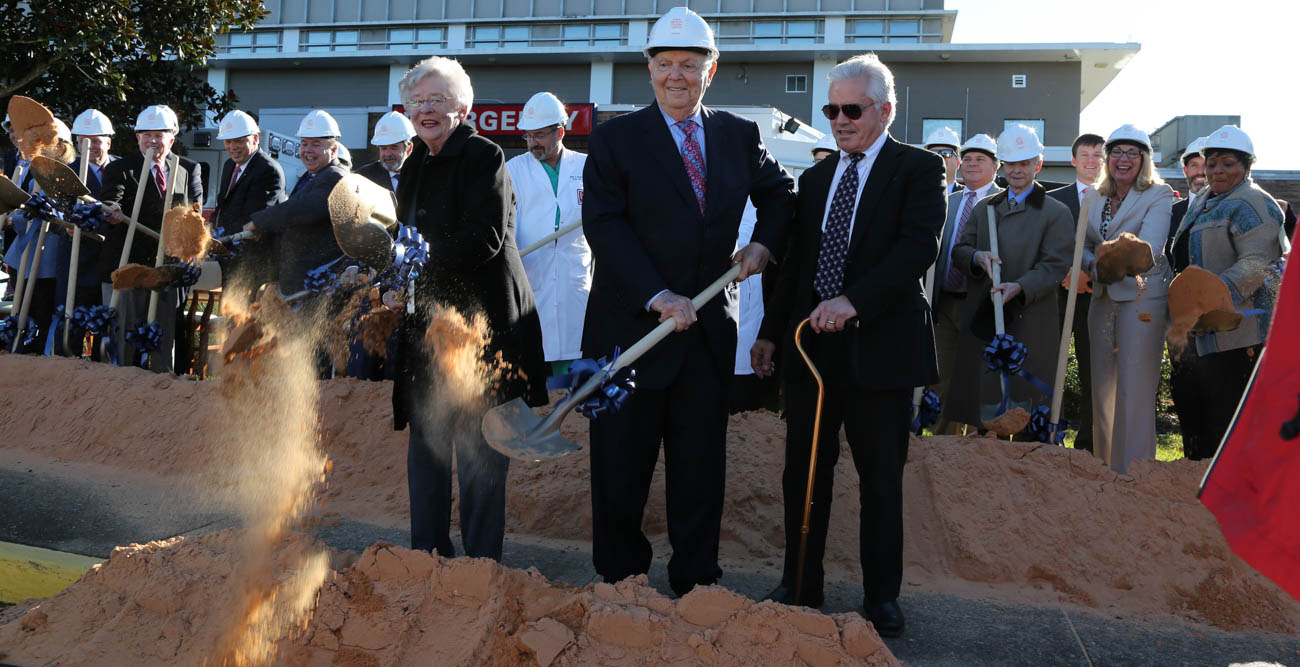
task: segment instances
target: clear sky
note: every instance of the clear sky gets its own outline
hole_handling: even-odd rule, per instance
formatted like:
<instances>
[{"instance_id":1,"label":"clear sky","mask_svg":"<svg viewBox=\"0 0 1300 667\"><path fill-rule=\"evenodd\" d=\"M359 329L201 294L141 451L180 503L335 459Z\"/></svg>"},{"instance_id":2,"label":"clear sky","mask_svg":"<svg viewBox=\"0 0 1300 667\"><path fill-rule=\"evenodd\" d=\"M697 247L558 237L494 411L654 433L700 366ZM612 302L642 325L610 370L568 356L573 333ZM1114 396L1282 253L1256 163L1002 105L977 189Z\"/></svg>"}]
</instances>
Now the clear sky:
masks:
<instances>
[{"instance_id":1,"label":"clear sky","mask_svg":"<svg viewBox=\"0 0 1300 667\"><path fill-rule=\"evenodd\" d=\"M946 0L944 8L958 11L952 42L964 42L1138 42L1142 50L1081 113L1080 129L1105 135L1126 122L1151 132L1178 115L1240 115L1242 128L1251 136L1256 150L1258 168L1300 170L1300 87L1295 83L1300 66L1300 0L1186 0L1178 3L1159 0Z\"/></svg>"}]
</instances>

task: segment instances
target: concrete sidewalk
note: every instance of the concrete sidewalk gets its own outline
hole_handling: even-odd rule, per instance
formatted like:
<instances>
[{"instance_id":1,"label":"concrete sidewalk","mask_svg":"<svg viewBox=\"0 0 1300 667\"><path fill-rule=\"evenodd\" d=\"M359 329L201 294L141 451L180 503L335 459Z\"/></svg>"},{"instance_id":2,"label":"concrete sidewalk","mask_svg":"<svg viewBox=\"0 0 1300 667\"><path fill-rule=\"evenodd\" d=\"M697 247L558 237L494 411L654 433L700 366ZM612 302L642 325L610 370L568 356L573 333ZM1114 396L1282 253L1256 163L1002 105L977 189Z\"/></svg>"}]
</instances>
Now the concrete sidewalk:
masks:
<instances>
[{"instance_id":1,"label":"concrete sidewalk","mask_svg":"<svg viewBox=\"0 0 1300 667\"><path fill-rule=\"evenodd\" d=\"M1044 606L1006 603L905 589L901 601L908 625L904 637L885 641L897 657L908 665L1225 665L1257 661L1281 664L1300 664L1300 637L1255 633L1228 633L1206 626L1174 621L1152 621L1108 616L1078 606ZM186 495L183 486L105 479L103 475L78 474L84 463L27 468L11 460L0 466L0 540L101 557L118 545L214 531L237 525L235 516L214 511ZM511 536L505 547L504 564L518 568L534 567L547 578L581 587L596 580L587 544L546 542ZM315 535L334 548L360 551L377 540L408 546L408 532L348 521L317 527ZM721 584L757 600L777 585L778 572L726 574ZM824 612L858 612L861 602L861 588L846 582L831 582ZM649 579L657 589L671 596L663 558L653 564Z\"/></svg>"}]
</instances>

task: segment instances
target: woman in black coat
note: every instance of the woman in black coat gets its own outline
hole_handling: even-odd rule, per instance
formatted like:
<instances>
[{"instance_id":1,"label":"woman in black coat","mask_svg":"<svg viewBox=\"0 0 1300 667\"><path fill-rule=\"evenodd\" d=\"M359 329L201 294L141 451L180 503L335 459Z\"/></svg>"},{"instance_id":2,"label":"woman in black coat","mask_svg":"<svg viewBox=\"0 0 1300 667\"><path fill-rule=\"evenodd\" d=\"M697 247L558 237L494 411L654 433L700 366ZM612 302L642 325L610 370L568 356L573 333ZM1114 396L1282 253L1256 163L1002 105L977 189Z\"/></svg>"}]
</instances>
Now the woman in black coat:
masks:
<instances>
[{"instance_id":1,"label":"woman in black coat","mask_svg":"<svg viewBox=\"0 0 1300 667\"><path fill-rule=\"evenodd\" d=\"M501 559L504 532L505 484L509 459L489 447L478 429L483 409L522 396L531 406L547 403L541 330L533 296L515 242L513 191L501 149L462 122L473 101L469 78L457 61L434 56L415 65L398 86L420 139L402 171L397 192L399 219L416 227L429 244L430 259L415 284L415 313L407 318L397 355L398 374L394 387L394 427L399 430L411 424L408 464L413 549L436 550L443 556L455 556L450 537L452 451L456 459L460 504L460 525L466 556ZM488 386L485 406L447 411L451 398L438 392L448 383L437 375L433 350L423 342L433 307L452 307L468 320L480 313L486 317L490 339L483 358L493 366L498 352L503 363L500 380Z\"/></svg>"}]
</instances>

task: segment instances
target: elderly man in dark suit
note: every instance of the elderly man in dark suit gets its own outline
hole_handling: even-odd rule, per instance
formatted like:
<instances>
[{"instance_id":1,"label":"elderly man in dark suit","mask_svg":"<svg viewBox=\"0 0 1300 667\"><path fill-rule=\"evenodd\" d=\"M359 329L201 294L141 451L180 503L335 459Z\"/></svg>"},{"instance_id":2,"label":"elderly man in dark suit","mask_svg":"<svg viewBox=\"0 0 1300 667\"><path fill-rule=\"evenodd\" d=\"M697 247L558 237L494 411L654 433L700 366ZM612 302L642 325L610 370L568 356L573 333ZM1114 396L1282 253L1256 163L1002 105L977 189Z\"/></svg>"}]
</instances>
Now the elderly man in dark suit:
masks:
<instances>
[{"instance_id":1,"label":"elderly man in dark suit","mask_svg":"<svg viewBox=\"0 0 1300 667\"><path fill-rule=\"evenodd\" d=\"M139 152L108 164L103 173L102 201L114 207L113 224L105 233L106 240L100 254L99 273L103 300L107 303L112 299L111 273L118 268L128 229L125 207L133 206L139 188L145 188L138 223L155 231L160 231L164 212L174 207L204 201L204 191L198 163L183 157L178 158L177 173L170 173L167 158L179 129L175 113L163 104L147 108L138 115L135 128ZM171 372L173 366L173 350L178 294L174 287L161 289L156 316L162 330L158 351L148 354L150 370ZM146 317L150 298L149 289L124 290L119 298L117 327L113 337L122 365L128 364L124 327L134 327ZM158 248L156 240L144 234L136 233L126 261L149 266L154 265ZM169 183L176 179L183 183L172 201L163 202ZM155 150L153 164L144 164L144 153L151 148Z\"/></svg>"},{"instance_id":2,"label":"elderly man in dark suit","mask_svg":"<svg viewBox=\"0 0 1300 667\"><path fill-rule=\"evenodd\" d=\"M1080 386L1078 431L1074 444L1075 448L1092 452L1093 446L1092 430L1091 365L1090 342L1087 323L1091 300L1091 290L1078 292L1072 325ZM1073 143L1071 163L1076 171L1076 182L1051 190L1046 194L1069 207L1072 219L1077 224L1081 203L1087 191L1095 187L1101 176L1101 167L1104 157L1104 138L1095 134L1085 133L1078 136ZM1058 304L1059 316L1063 328L1068 289L1064 284L1058 292Z\"/></svg>"},{"instance_id":3,"label":"elderly man in dark suit","mask_svg":"<svg viewBox=\"0 0 1300 667\"><path fill-rule=\"evenodd\" d=\"M108 117L96 109L88 109L76 118L71 129L78 147L82 139L88 140L88 155L85 184L92 198L102 199L104 171L108 164L120 158L109 154L114 131ZM78 262L77 283L74 289L74 306L93 306L102 304L102 293L98 268L102 244L84 235L78 247L78 256L74 259ZM65 350L60 339L53 347L55 354L80 356L82 349L80 345L84 332L69 320L67 324L70 328L68 335L69 349ZM62 272L58 279L56 290L56 299L65 300L69 275ZM79 154L76 160L69 164L72 171L80 174L82 158ZM92 357L99 360L100 349L93 349Z\"/></svg>"},{"instance_id":4,"label":"elderly man in dark suit","mask_svg":"<svg viewBox=\"0 0 1300 667\"><path fill-rule=\"evenodd\" d=\"M235 109L220 120L218 138L223 141L228 157L222 167L215 209L209 221L214 235L227 235L239 232L255 213L285 200L285 177L281 166L260 150L260 129L252 116ZM228 296L237 288L250 300L260 284L275 281L278 256L278 244L275 235L267 234L260 239L244 242L234 257L221 261L223 290Z\"/></svg>"},{"instance_id":5,"label":"elderly man in dark suit","mask_svg":"<svg viewBox=\"0 0 1300 667\"><path fill-rule=\"evenodd\" d=\"M865 614L882 636L899 636L905 623L897 601L902 577L902 475L908 447L912 388L938 381L932 320L922 289L922 277L938 255L939 237L945 216L943 160L935 154L894 141L886 131L896 112L892 72L873 55L859 55L831 69L826 113L840 151L804 172L800 178L795 230L788 258L751 355L754 368L769 374L777 340L791 347L796 326L808 317L812 331L805 343L826 384L812 500L812 512L799 603L819 607L823 601L823 563L840 426L844 425L859 477L861 553ZM782 583L769 597L793 604L818 387L794 349L783 352L788 420L784 480L786 550Z\"/></svg>"},{"instance_id":6,"label":"elderly man in dark suit","mask_svg":"<svg viewBox=\"0 0 1300 667\"><path fill-rule=\"evenodd\" d=\"M453 458L459 490L460 529L465 555L501 560L505 528L505 487L510 459L490 448L479 429L484 406L464 397L463 385L439 373L438 350L425 342L435 307L454 309L469 321L479 314L486 318L489 339L482 359L499 358L507 374L486 391L485 400L495 404L518 397L535 406L547 403L540 319L515 241L513 193L502 150L464 121L473 103L473 85L458 61L433 56L417 63L402 79L398 88L420 140L402 170L398 188L398 217L412 225L429 241L430 258L414 285L414 312L407 315L397 350L397 373L393 393L394 427L398 431L410 426L407 466L412 548L456 556L450 533Z\"/></svg>"},{"instance_id":7,"label":"elderly man in dark suit","mask_svg":"<svg viewBox=\"0 0 1300 667\"><path fill-rule=\"evenodd\" d=\"M303 117L298 132L300 158L307 170L298 180L287 200L251 214L243 229L262 235L269 233L279 235L278 287L285 296L305 289L307 273L339 259L343 254L335 239L328 206L328 198L335 185L349 173L337 160L340 132L337 122L326 111L314 110Z\"/></svg>"},{"instance_id":8,"label":"elderly man in dark suit","mask_svg":"<svg viewBox=\"0 0 1300 667\"><path fill-rule=\"evenodd\" d=\"M723 274L731 265L747 196L758 210L751 242L733 258L742 264L740 279L760 272L773 253L781 253L793 204L793 181L763 147L757 126L749 120L702 106L702 99L716 69L717 51L710 28L698 14L679 6L661 17L651 32L646 52L656 102L647 108L607 121L594 132L585 169L584 230L595 257L595 271L586 313L582 350L593 358L627 348L662 321L674 320L677 331L635 363L637 390L619 413L602 416L591 424L593 554L595 570L609 583L647 572L654 553L640 526L662 441L666 466L667 526L673 553L668 565L669 585L681 596L697 585L715 583L722 574L717 558L724 494L729 381L733 377L737 339L738 295L734 286L696 312L690 298Z\"/></svg>"}]
</instances>

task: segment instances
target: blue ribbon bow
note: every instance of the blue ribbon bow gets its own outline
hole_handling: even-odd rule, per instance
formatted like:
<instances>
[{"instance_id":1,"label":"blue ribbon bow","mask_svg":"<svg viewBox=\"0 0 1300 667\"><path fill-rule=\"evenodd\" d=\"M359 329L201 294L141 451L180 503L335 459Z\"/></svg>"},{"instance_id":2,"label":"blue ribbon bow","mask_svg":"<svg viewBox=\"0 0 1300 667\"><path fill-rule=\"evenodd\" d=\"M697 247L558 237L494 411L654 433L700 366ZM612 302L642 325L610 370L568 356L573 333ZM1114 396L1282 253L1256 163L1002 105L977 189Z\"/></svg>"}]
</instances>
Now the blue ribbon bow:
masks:
<instances>
[{"instance_id":1,"label":"blue ribbon bow","mask_svg":"<svg viewBox=\"0 0 1300 667\"><path fill-rule=\"evenodd\" d=\"M243 239L232 239L234 240L223 241L222 244L228 251L231 256L237 256L242 249ZM221 238L228 234L222 225L213 230L212 234L214 238ZM235 232L230 233L232 236Z\"/></svg>"},{"instance_id":2,"label":"blue ribbon bow","mask_svg":"<svg viewBox=\"0 0 1300 667\"><path fill-rule=\"evenodd\" d=\"M67 218L69 222L76 225L84 231L94 233L98 232L108 227L109 222L103 208L99 203L79 202L74 204Z\"/></svg>"},{"instance_id":3,"label":"blue ribbon bow","mask_svg":"<svg viewBox=\"0 0 1300 667\"><path fill-rule=\"evenodd\" d=\"M0 343L6 351L11 348L15 337L17 334L17 318L11 315L0 319ZM25 324L21 343L25 346L30 344L38 338L39 334L39 325L30 317Z\"/></svg>"},{"instance_id":4,"label":"blue ribbon bow","mask_svg":"<svg viewBox=\"0 0 1300 667\"><path fill-rule=\"evenodd\" d=\"M171 282L171 287L182 288L189 287L197 283L201 275L202 271L201 266L193 264L181 262L170 257L167 262L168 265L178 265L182 267L183 271L178 277Z\"/></svg>"},{"instance_id":5,"label":"blue ribbon bow","mask_svg":"<svg viewBox=\"0 0 1300 667\"><path fill-rule=\"evenodd\" d=\"M304 289L314 292L325 293L331 292L339 287L338 278L340 274L346 267L339 264L348 257L344 255L324 265L308 271L304 279ZM333 270L338 267L338 271Z\"/></svg>"},{"instance_id":6,"label":"blue ribbon bow","mask_svg":"<svg viewBox=\"0 0 1300 667\"><path fill-rule=\"evenodd\" d=\"M429 258L429 246L421 234L412 226L399 224L399 229L393 248L393 263L379 275L379 283L385 288L403 292L409 282L416 279Z\"/></svg>"},{"instance_id":7,"label":"blue ribbon bow","mask_svg":"<svg viewBox=\"0 0 1300 667\"><path fill-rule=\"evenodd\" d=\"M923 390L921 402L916 417L912 422L911 429L918 436L922 434L924 428L934 424L938 419L941 413L942 405L940 397L933 390Z\"/></svg>"},{"instance_id":8,"label":"blue ribbon bow","mask_svg":"<svg viewBox=\"0 0 1300 667\"><path fill-rule=\"evenodd\" d=\"M23 212L33 220L46 220L61 219L60 215L56 209L53 200L43 194L34 194L20 207Z\"/></svg>"},{"instance_id":9,"label":"blue ribbon bow","mask_svg":"<svg viewBox=\"0 0 1300 667\"><path fill-rule=\"evenodd\" d=\"M579 389L594 375L598 373L604 374L598 389L573 409L589 419L595 419L606 412L615 413L619 412L635 387L635 370L626 367L612 373L603 370L619 356L620 352L616 347L612 359L602 358L598 360L582 359L573 362L569 373L559 376L553 376L547 379L547 390L562 389L566 390L566 399Z\"/></svg>"},{"instance_id":10,"label":"blue ribbon bow","mask_svg":"<svg viewBox=\"0 0 1300 667\"><path fill-rule=\"evenodd\" d=\"M1062 417L1059 422L1054 424L1050 422L1050 408L1046 405L1039 405L1031 414L1027 430L1030 435L1037 441L1049 444L1062 445L1065 432L1069 423Z\"/></svg>"},{"instance_id":11,"label":"blue ribbon bow","mask_svg":"<svg viewBox=\"0 0 1300 667\"><path fill-rule=\"evenodd\" d=\"M148 368L149 354L159 349L162 330L159 322L151 322L147 324L143 321L139 321L135 327L125 332L125 341L141 353L141 367Z\"/></svg>"},{"instance_id":12,"label":"blue ribbon bow","mask_svg":"<svg viewBox=\"0 0 1300 667\"><path fill-rule=\"evenodd\" d=\"M1000 373L1003 398L998 409L998 414L1005 413L1009 402L1010 392L1009 378L1013 375L1020 376L1045 395L1050 398L1053 392L1051 387L1024 369L1024 365L1027 358L1027 349L1025 345L1015 340L1013 336L1004 333L995 335L994 339L983 349L982 356L990 371Z\"/></svg>"}]
</instances>

